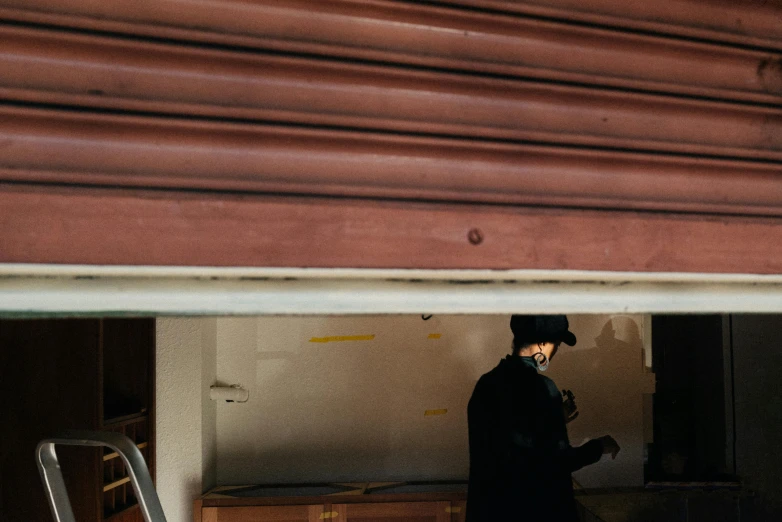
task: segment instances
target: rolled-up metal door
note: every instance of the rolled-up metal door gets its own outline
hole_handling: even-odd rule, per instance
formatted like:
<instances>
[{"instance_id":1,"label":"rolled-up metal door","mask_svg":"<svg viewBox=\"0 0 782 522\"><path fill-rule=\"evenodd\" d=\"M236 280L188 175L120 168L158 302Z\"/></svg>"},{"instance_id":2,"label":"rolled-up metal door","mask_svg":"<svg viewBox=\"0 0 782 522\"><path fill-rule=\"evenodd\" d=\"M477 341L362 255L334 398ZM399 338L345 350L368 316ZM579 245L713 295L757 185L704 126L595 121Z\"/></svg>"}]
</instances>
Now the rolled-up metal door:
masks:
<instances>
[{"instance_id":1,"label":"rolled-up metal door","mask_svg":"<svg viewBox=\"0 0 782 522\"><path fill-rule=\"evenodd\" d=\"M776 273L782 268L782 23L782 3L776 1L666 0L655 2L604 0L462 0L418 2L395 0L212 0L102 1L0 0L0 262L114 264L427 268L561 269Z\"/></svg>"}]
</instances>

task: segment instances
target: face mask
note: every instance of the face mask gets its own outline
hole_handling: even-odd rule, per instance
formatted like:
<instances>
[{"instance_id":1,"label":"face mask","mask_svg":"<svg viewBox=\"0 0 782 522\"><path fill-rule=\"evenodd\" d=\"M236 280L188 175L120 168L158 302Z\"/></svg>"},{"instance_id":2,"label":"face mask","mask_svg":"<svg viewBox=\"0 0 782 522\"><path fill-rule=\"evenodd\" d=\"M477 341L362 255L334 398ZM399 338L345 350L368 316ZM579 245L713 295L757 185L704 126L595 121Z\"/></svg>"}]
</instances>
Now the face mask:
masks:
<instances>
[{"instance_id":1,"label":"face mask","mask_svg":"<svg viewBox=\"0 0 782 522\"><path fill-rule=\"evenodd\" d=\"M532 356L535 362L536 366L539 371L544 372L548 369L550 361L548 357L542 351L540 351Z\"/></svg>"}]
</instances>

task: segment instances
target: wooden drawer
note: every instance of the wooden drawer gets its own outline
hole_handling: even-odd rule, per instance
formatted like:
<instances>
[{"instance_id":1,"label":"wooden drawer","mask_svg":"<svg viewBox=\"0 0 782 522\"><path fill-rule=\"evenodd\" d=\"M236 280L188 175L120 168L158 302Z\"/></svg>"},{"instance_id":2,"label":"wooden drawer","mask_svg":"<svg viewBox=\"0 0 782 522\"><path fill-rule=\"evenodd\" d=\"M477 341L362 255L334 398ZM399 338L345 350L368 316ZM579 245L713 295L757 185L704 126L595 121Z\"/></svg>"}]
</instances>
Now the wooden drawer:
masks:
<instances>
[{"instance_id":1,"label":"wooden drawer","mask_svg":"<svg viewBox=\"0 0 782 522\"><path fill-rule=\"evenodd\" d=\"M450 522L464 522L466 515L466 501L454 501L456 502L451 502L451 506L450 510L451 514Z\"/></svg>"},{"instance_id":2,"label":"wooden drawer","mask_svg":"<svg viewBox=\"0 0 782 522\"><path fill-rule=\"evenodd\" d=\"M296 506L253 506L231 507L202 507L202 517L201 522L302 522L319 522L325 519L323 505L300 505Z\"/></svg>"},{"instance_id":3,"label":"wooden drawer","mask_svg":"<svg viewBox=\"0 0 782 522\"><path fill-rule=\"evenodd\" d=\"M336 522L451 522L451 502L445 501L437 502L405 502L334 504L331 509L338 514L335 518Z\"/></svg>"}]
</instances>

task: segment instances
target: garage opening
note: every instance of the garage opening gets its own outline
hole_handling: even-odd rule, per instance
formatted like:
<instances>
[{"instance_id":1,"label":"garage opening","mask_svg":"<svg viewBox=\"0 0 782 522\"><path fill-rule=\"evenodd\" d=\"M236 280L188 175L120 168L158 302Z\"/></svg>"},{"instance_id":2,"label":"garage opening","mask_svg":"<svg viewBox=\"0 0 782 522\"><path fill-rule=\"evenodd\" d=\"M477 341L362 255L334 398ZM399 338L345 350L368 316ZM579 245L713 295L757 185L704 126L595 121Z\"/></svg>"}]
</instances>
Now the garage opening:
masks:
<instances>
[{"instance_id":1,"label":"garage opening","mask_svg":"<svg viewBox=\"0 0 782 522\"><path fill-rule=\"evenodd\" d=\"M57 425L118 430L134 439L150 461L168 520L281 520L322 520L324 515L340 520L463 520L469 464L466 409L476 380L512 351L508 315L406 314L214 317L100 318L1 318L3 389L3 519L29 518L40 506L42 521L48 514L31 452L18 451ZM774 508L782 465L775 441L782 432L782 396L777 377L782 371L782 351L776 349L782 328L778 315L716 314L568 314L578 344L561 348L546 375L574 396L579 415L567 425L571 445L610 433L622 448L615 461L606 457L572 475L583 520L766 520ZM95 520L135 520L133 493L117 461L91 450L65 452L64 469L70 474L72 503ZM73 426L73 419L97 417L95 426ZM220 396L212 387L233 387L243 393Z\"/></svg>"}]
</instances>

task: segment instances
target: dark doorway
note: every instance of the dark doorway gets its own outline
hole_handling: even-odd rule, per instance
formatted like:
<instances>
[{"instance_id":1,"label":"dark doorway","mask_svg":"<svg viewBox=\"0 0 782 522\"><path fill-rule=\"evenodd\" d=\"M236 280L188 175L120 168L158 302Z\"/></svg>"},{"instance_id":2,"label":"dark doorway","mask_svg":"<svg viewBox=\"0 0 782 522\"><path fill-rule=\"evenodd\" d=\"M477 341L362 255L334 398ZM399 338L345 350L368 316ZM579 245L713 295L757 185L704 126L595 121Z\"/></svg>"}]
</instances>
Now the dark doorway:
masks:
<instances>
[{"instance_id":1,"label":"dark doorway","mask_svg":"<svg viewBox=\"0 0 782 522\"><path fill-rule=\"evenodd\" d=\"M724 341L729 319L721 315L661 315L652 317L652 337L653 369L656 375L656 388L653 405L654 442L650 445L645 473L647 482L660 481L693 482L730 480L734 478L733 440L731 383L732 367L729 336Z\"/></svg>"}]
</instances>

